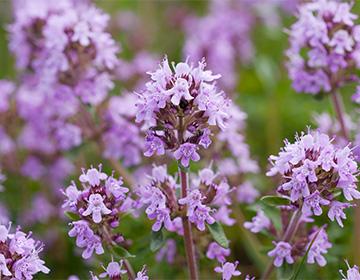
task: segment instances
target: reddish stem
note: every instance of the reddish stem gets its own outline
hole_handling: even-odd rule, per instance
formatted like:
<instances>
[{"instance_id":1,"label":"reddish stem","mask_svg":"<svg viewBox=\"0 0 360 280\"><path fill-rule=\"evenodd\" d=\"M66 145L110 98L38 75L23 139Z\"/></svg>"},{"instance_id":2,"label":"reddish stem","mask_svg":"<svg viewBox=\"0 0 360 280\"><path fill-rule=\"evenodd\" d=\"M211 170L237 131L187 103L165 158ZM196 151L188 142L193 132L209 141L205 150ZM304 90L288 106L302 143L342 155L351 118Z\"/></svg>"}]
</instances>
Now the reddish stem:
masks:
<instances>
[{"instance_id":1,"label":"reddish stem","mask_svg":"<svg viewBox=\"0 0 360 280\"><path fill-rule=\"evenodd\" d=\"M184 239L186 255L188 268L189 269L190 279L195 280L199 279L198 274L197 264L195 254L195 249L192 234L191 225L189 220L187 216L183 215L182 219L184 234ZM187 173L179 168L180 177L181 183L181 190L182 198L186 197L187 195L187 190L188 182Z\"/></svg>"}]
</instances>

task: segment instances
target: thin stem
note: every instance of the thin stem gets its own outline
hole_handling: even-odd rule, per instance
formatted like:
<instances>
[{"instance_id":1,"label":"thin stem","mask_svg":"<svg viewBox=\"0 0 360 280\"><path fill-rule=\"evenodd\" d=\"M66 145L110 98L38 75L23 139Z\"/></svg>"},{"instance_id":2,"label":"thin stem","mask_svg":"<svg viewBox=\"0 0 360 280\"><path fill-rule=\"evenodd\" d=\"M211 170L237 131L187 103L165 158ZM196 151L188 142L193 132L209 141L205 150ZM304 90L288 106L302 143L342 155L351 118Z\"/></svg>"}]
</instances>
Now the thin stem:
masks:
<instances>
[{"instance_id":1,"label":"thin stem","mask_svg":"<svg viewBox=\"0 0 360 280\"><path fill-rule=\"evenodd\" d=\"M337 118L340 124L341 130L341 132L344 138L348 141L349 141L349 133L345 123L345 114L344 107L343 103L342 98L338 93L337 91L333 91L331 94L333 105L336 112Z\"/></svg>"},{"instance_id":2,"label":"thin stem","mask_svg":"<svg viewBox=\"0 0 360 280\"><path fill-rule=\"evenodd\" d=\"M296 233L299 227L301 219L302 213L301 214L301 209L298 209L293 215L283 236L280 241L289 242L290 242ZM274 268L273 260L268 265L262 276L261 280L269 280Z\"/></svg>"},{"instance_id":3,"label":"thin stem","mask_svg":"<svg viewBox=\"0 0 360 280\"><path fill-rule=\"evenodd\" d=\"M197 266L195 254L195 249L192 234L191 225L189 220L187 216L183 216L182 219L184 234L184 239L186 255L188 268L189 269L190 279L195 280L199 279ZM187 192L188 180L187 173L179 168L180 177L181 183L181 190L182 198L183 198L187 196Z\"/></svg>"},{"instance_id":4,"label":"thin stem","mask_svg":"<svg viewBox=\"0 0 360 280\"><path fill-rule=\"evenodd\" d=\"M127 269L127 272L129 280L134 280L135 278L135 273L130 263L127 259L124 259L124 263L123 261L126 271Z\"/></svg>"}]
</instances>

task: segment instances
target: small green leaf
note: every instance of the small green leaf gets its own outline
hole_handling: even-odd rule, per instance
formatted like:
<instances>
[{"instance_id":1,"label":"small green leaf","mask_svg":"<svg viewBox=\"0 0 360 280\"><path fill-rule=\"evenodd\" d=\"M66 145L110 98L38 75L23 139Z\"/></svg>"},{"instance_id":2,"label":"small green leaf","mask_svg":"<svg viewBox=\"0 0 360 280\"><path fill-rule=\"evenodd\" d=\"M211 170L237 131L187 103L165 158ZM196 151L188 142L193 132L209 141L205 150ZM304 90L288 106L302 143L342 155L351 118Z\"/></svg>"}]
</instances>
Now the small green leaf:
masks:
<instances>
[{"instance_id":1,"label":"small green leaf","mask_svg":"<svg viewBox=\"0 0 360 280\"><path fill-rule=\"evenodd\" d=\"M313 244L318 236L320 232L323 228L321 227L313 238L304 256L303 256L301 261L295 272L291 278L290 280L296 280L298 277L300 273L301 269L304 264L308 254Z\"/></svg>"},{"instance_id":2,"label":"small green leaf","mask_svg":"<svg viewBox=\"0 0 360 280\"><path fill-rule=\"evenodd\" d=\"M221 246L225 248L228 248L229 246L229 242L225 235L224 231L220 223L216 222L212 224L207 224L207 226L211 234L216 242Z\"/></svg>"},{"instance_id":3,"label":"small green leaf","mask_svg":"<svg viewBox=\"0 0 360 280\"><path fill-rule=\"evenodd\" d=\"M75 221L79 219L79 216L76 214L72 212L66 211L65 212L65 216L69 218L70 220Z\"/></svg>"},{"instance_id":4,"label":"small green leaf","mask_svg":"<svg viewBox=\"0 0 360 280\"><path fill-rule=\"evenodd\" d=\"M290 200L287 198L286 197L272 196L268 195L270 196L263 196L260 200L267 204L271 206L279 206L288 205L290 204Z\"/></svg>"},{"instance_id":5,"label":"small green leaf","mask_svg":"<svg viewBox=\"0 0 360 280\"><path fill-rule=\"evenodd\" d=\"M114 254L121 258L133 258L137 256L133 255L124 248L120 246L115 246L111 248L113 249L112 250Z\"/></svg>"},{"instance_id":6,"label":"small green leaf","mask_svg":"<svg viewBox=\"0 0 360 280\"><path fill-rule=\"evenodd\" d=\"M165 241L162 229L158 231L152 231L151 240L150 248L152 252L154 252L161 248L163 245Z\"/></svg>"}]
</instances>

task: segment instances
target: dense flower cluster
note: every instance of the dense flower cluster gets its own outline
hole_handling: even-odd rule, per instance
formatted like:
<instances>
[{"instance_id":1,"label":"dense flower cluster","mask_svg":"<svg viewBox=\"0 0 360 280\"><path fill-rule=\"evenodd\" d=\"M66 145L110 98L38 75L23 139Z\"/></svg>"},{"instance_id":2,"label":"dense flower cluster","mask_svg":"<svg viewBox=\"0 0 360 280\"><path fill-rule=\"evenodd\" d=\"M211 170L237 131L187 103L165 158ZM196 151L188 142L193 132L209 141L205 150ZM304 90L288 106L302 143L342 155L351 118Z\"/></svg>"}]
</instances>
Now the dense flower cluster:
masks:
<instances>
[{"instance_id":1,"label":"dense flower cluster","mask_svg":"<svg viewBox=\"0 0 360 280\"><path fill-rule=\"evenodd\" d=\"M220 131L216 134L216 141L220 143L218 146L218 150L220 154L222 149L230 150L231 156L226 156L226 153L219 161L218 166L220 174L227 176L237 176L240 172L241 174L248 173L257 173L259 169L257 162L251 158L249 147L245 140L244 129L245 131L245 122L247 115L239 107L234 104L231 104L228 109L229 118L224 129Z\"/></svg>"},{"instance_id":2,"label":"dense flower cluster","mask_svg":"<svg viewBox=\"0 0 360 280\"><path fill-rule=\"evenodd\" d=\"M186 40L183 53L186 57L190 55L190 59L196 61L205 57L210 67L215 71L221 74L222 78L220 82L224 87L230 90L234 89L237 80L236 63L240 61L243 62L248 62L253 55L253 48L250 36L250 31L252 27L253 18L243 1L211 1L210 10L206 16L201 18L194 17L189 19L185 22Z\"/></svg>"},{"instance_id":3,"label":"dense flower cluster","mask_svg":"<svg viewBox=\"0 0 360 280\"><path fill-rule=\"evenodd\" d=\"M298 17L298 21L294 23L289 31L290 47L287 52L289 75L293 82L293 86L296 91L312 94L317 94L321 92L329 92L337 88L346 82L356 79L352 74L354 70L360 68L360 25L356 25L354 21L359 17L351 12L352 4L344 2L331 0L315 0L299 6Z\"/></svg>"},{"instance_id":4,"label":"dense flower cluster","mask_svg":"<svg viewBox=\"0 0 360 280\"><path fill-rule=\"evenodd\" d=\"M61 86L66 90L80 97L84 103L98 104L107 96L108 90L112 88L111 71L118 62L116 55L119 48L109 33L105 31L110 17L97 8L83 1L79 2L70 0L58 2L42 0L37 2L17 0L15 4L15 22L9 26L10 38L10 49L15 54L17 67L36 75L42 87L49 89Z\"/></svg>"},{"instance_id":5,"label":"dense flower cluster","mask_svg":"<svg viewBox=\"0 0 360 280\"><path fill-rule=\"evenodd\" d=\"M18 227L14 233L10 233L11 222L8 226L0 225L0 273L4 279L33 279L34 275L40 272L48 274L50 270L45 266L45 262L41 260L38 254L43 250L43 245L41 242L34 240L31 236L31 232L27 234L23 232Z\"/></svg>"},{"instance_id":6,"label":"dense flower cluster","mask_svg":"<svg viewBox=\"0 0 360 280\"><path fill-rule=\"evenodd\" d=\"M178 187L173 177L167 173L166 165L161 166L153 166L152 173L148 183L140 186L136 191L139 198L138 201L138 207L146 207L145 212L147 214L148 218L155 221L152 227L152 231L159 231L164 226L169 231L174 231L180 234L182 233L182 226L181 219L178 217L174 219L171 218L171 214L177 212L179 207L176 196L176 190Z\"/></svg>"},{"instance_id":7,"label":"dense flower cluster","mask_svg":"<svg viewBox=\"0 0 360 280\"><path fill-rule=\"evenodd\" d=\"M300 207L302 212L307 215L314 215L318 216L322 214L324 206L329 206L328 216L332 220L336 219L341 227L342 226L341 219L345 217L342 210L353 205L339 201L339 197L336 196L336 192L342 192L347 201L360 198L360 192L357 190L356 183L357 164L349 147L338 147L334 146L328 136L315 131L314 133L302 134L296 138L296 142L292 144L288 142L278 156L271 156L270 159L273 165L267 175L272 176L279 174L282 176L284 181L278 188L279 193L288 197L294 205Z\"/></svg>"},{"instance_id":8,"label":"dense flower cluster","mask_svg":"<svg viewBox=\"0 0 360 280\"><path fill-rule=\"evenodd\" d=\"M224 93L217 89L214 81L218 79L221 75L213 75L211 71L205 70L205 61L200 61L197 67L190 65L186 62L178 63L171 68L167 59L165 57L160 68L151 74L151 81L146 84L146 89L139 95L139 99L137 104L138 110L136 117L137 122L143 122L147 130L147 135L145 141L146 156L150 156L154 154L163 155L167 149L174 151L175 158L181 162L183 166L187 167L190 160L197 161L201 158L197 152L200 146L207 148L211 142L209 138L210 134L210 127L214 126L224 130L225 122L228 117L227 110L230 105L230 101L225 97Z\"/></svg>"},{"instance_id":9,"label":"dense flower cluster","mask_svg":"<svg viewBox=\"0 0 360 280\"><path fill-rule=\"evenodd\" d=\"M136 111L135 103L136 99L134 95L127 94L127 95L112 97L109 101L108 110L105 117L107 126L108 126L102 136L104 144L104 158L122 159L124 166L130 166L138 164L141 162L141 158L143 147L143 138L139 127L134 122Z\"/></svg>"},{"instance_id":10,"label":"dense flower cluster","mask_svg":"<svg viewBox=\"0 0 360 280\"><path fill-rule=\"evenodd\" d=\"M72 229L69 232L69 236L76 237L76 245L84 250L82 256L86 259L91 257L94 251L97 254L104 254L102 242L109 244L118 244L125 240L120 234L111 232L111 229L116 228L119 224L121 214L128 212L133 206L133 201L129 195L129 189L124 187L121 179L115 179L113 175L109 176L101 171L101 164L98 169L92 167L87 170L83 170L83 174L79 178L82 186L82 190L78 189L74 182L63 192L66 198L62 208L78 216L80 220L71 222Z\"/></svg>"}]
</instances>

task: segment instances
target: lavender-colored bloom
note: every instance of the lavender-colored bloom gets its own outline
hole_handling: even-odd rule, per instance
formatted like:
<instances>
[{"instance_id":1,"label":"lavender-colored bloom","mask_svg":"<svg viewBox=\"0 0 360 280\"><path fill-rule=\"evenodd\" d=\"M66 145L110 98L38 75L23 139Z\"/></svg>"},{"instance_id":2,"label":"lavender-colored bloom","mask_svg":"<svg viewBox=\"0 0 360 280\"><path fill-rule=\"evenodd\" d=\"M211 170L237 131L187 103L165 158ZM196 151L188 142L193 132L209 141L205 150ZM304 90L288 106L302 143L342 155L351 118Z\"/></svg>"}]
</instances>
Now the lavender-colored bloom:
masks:
<instances>
[{"instance_id":1,"label":"lavender-colored bloom","mask_svg":"<svg viewBox=\"0 0 360 280\"><path fill-rule=\"evenodd\" d=\"M69 208L73 210L76 210L76 206L78 201L78 199L81 193L77 188L73 181L72 184L66 188L64 192L63 193L66 197L67 198L63 204L62 207L65 208Z\"/></svg>"},{"instance_id":2,"label":"lavender-colored bloom","mask_svg":"<svg viewBox=\"0 0 360 280\"><path fill-rule=\"evenodd\" d=\"M18 279L33 279L34 275L40 272L47 274L51 271L44 265L44 261L40 259L38 254L43 250L43 245L42 243L31 238L31 233L27 234L21 231L19 227L16 229L15 233L10 233L11 222L8 227L0 224L0 237L2 245L2 251L0 255L0 271L2 276L15 278Z\"/></svg>"},{"instance_id":3,"label":"lavender-colored bloom","mask_svg":"<svg viewBox=\"0 0 360 280\"><path fill-rule=\"evenodd\" d=\"M348 203L342 203L337 201L333 201L330 206L328 213L328 216L332 222L333 221L336 219L337 223L342 227L343 227L343 224L342 219L346 219L346 216L344 212L344 209L354 206L352 204Z\"/></svg>"},{"instance_id":4,"label":"lavender-colored bloom","mask_svg":"<svg viewBox=\"0 0 360 280\"><path fill-rule=\"evenodd\" d=\"M317 262L319 266L325 266L326 264L326 259L321 255L327 253L328 249L332 247L332 244L328 241L328 237L326 231L322 228L319 233L316 231L309 235L309 245L308 243L307 248L309 247L313 239L315 238L316 234L318 234L315 240L309 250L309 252L307 256L307 263L313 264L313 263Z\"/></svg>"},{"instance_id":5,"label":"lavender-colored bloom","mask_svg":"<svg viewBox=\"0 0 360 280\"><path fill-rule=\"evenodd\" d=\"M302 212L308 214L321 215L323 212L322 208L339 198L329 195L325 193L332 193L337 190L341 190L345 198L350 201L354 198L360 198L360 193L356 188L356 182L357 164L351 149L347 146L335 146L327 135L316 131L316 132L306 134L302 133L301 136L296 136L296 143L285 142L285 146L281 151L278 156L271 156L270 160L273 166L267 174L269 176L273 176L278 173L283 176L284 183L279 186L278 191L281 195L289 196L292 202L299 202L303 203Z\"/></svg>"},{"instance_id":6,"label":"lavender-colored bloom","mask_svg":"<svg viewBox=\"0 0 360 280\"><path fill-rule=\"evenodd\" d=\"M81 248L85 246L88 239L91 238L94 234L90 227L89 228L88 222L81 220L73 222L70 224L74 227L69 231L68 235L71 237L76 237L76 245Z\"/></svg>"},{"instance_id":7,"label":"lavender-colored bloom","mask_svg":"<svg viewBox=\"0 0 360 280\"><path fill-rule=\"evenodd\" d=\"M124 166L132 166L140 163L144 147L144 142L143 137L141 134L140 126L134 123L136 112L136 96L129 94L123 94L125 95L111 97L105 117L108 128L102 135L102 138L104 142L104 156L111 159L122 160Z\"/></svg>"},{"instance_id":8,"label":"lavender-colored bloom","mask_svg":"<svg viewBox=\"0 0 360 280\"><path fill-rule=\"evenodd\" d=\"M136 276L134 280L149 280L149 277L147 275L147 271L145 266L143 266L142 270L138 272L137 272Z\"/></svg>"},{"instance_id":9,"label":"lavender-colored bloom","mask_svg":"<svg viewBox=\"0 0 360 280\"><path fill-rule=\"evenodd\" d=\"M94 250L97 255L100 255L104 253L104 250L102 246L100 237L96 235L91 235L93 236L89 236L89 237L86 241L86 245L85 249L82 254L82 257L85 259L89 259L92 255L94 252Z\"/></svg>"},{"instance_id":10,"label":"lavender-colored bloom","mask_svg":"<svg viewBox=\"0 0 360 280\"><path fill-rule=\"evenodd\" d=\"M214 271L218 273L222 273L222 280L229 280L234 276L240 276L241 274L242 273L238 270L236 268L239 262L237 261L233 262L235 263L227 262L222 264L222 267L219 266L214 269Z\"/></svg>"},{"instance_id":11,"label":"lavender-colored bloom","mask_svg":"<svg viewBox=\"0 0 360 280\"><path fill-rule=\"evenodd\" d=\"M230 90L234 90L237 80L236 63L239 61L247 63L252 57L253 53L252 43L250 39L250 31L254 20L247 4L244 5L243 1L231 2L233 1L211 1L209 13L205 16L201 18L191 17L185 21L186 40L183 52L185 57L198 60L205 56L210 66L210 67L220 73L223 77L220 81L221 85Z\"/></svg>"},{"instance_id":12,"label":"lavender-colored bloom","mask_svg":"<svg viewBox=\"0 0 360 280\"><path fill-rule=\"evenodd\" d=\"M5 256L2 254L0 254L0 271L2 275L7 276L11 276L12 274L9 270L7 266Z\"/></svg>"},{"instance_id":13,"label":"lavender-colored bloom","mask_svg":"<svg viewBox=\"0 0 360 280\"><path fill-rule=\"evenodd\" d=\"M79 178L79 180L83 183L88 183L92 186L98 186L103 179L104 181L107 177L107 175L105 173L101 172L101 164L99 167L99 170L95 168L91 168L86 171L86 174L84 169L83 171L83 173Z\"/></svg>"},{"instance_id":14,"label":"lavender-colored bloom","mask_svg":"<svg viewBox=\"0 0 360 280\"><path fill-rule=\"evenodd\" d=\"M200 158L196 151L201 146L205 148L209 147L211 141L210 136L212 127L218 127L225 130L227 120L229 117L227 110L230 106L230 102L222 91L218 91L214 80L220 79L220 75L213 75L211 71L205 69L206 64L204 60L199 62L197 67L187 62L173 63L171 67L166 57L155 72L149 72L151 79L146 85L145 90L138 94L136 122L143 123L143 127L147 130L147 135L145 141L145 155L150 156L156 153L160 155L164 154L166 149L173 151L176 159L181 159L183 166L188 166L190 159L197 162ZM178 123L184 124L185 127L178 126Z\"/></svg>"},{"instance_id":15,"label":"lavender-colored bloom","mask_svg":"<svg viewBox=\"0 0 360 280\"><path fill-rule=\"evenodd\" d=\"M207 250L206 257L210 259L216 259L218 262L223 263L225 262L225 258L230 255L230 249L227 249L222 247L215 242L211 242Z\"/></svg>"},{"instance_id":16,"label":"lavender-colored bloom","mask_svg":"<svg viewBox=\"0 0 360 280\"><path fill-rule=\"evenodd\" d=\"M236 220L231 218L230 215L232 212L232 210L228 207L225 205L221 205L216 211L213 215L214 219L221 223L225 225L230 226L234 225L236 222Z\"/></svg>"},{"instance_id":17,"label":"lavender-colored bloom","mask_svg":"<svg viewBox=\"0 0 360 280\"><path fill-rule=\"evenodd\" d=\"M148 157L152 156L154 154L161 155L165 154L165 149L163 141L158 137L150 133L146 135L145 142L145 151L144 155Z\"/></svg>"},{"instance_id":18,"label":"lavender-colored bloom","mask_svg":"<svg viewBox=\"0 0 360 280\"><path fill-rule=\"evenodd\" d=\"M291 264L294 263L294 260L292 256L291 255L292 246L288 243L283 241L278 241L280 242L275 243L275 248L269 252L268 251L268 256L273 257L274 259L274 265L277 267L281 267L284 261L284 259L287 263Z\"/></svg>"},{"instance_id":19,"label":"lavender-colored bloom","mask_svg":"<svg viewBox=\"0 0 360 280\"><path fill-rule=\"evenodd\" d=\"M127 271L126 269L122 269L123 261L122 259L120 262L116 262L112 260L107 266L105 269L105 272L101 273L99 276L100 278L104 278L109 277L110 279L117 278L121 278L121 275L127 273Z\"/></svg>"},{"instance_id":20,"label":"lavender-colored bloom","mask_svg":"<svg viewBox=\"0 0 360 280\"><path fill-rule=\"evenodd\" d=\"M344 280L359 280L360 278L359 266L355 265L352 267L351 268L347 260L345 260L346 264L348 269L346 274L345 276L342 270L339 270L340 273L343 278L341 279Z\"/></svg>"},{"instance_id":21,"label":"lavender-colored bloom","mask_svg":"<svg viewBox=\"0 0 360 280\"><path fill-rule=\"evenodd\" d=\"M205 221L209 224L215 223L215 219L209 214L213 211L212 210L211 208L202 204L202 201L204 198L199 191L200 190L193 190L184 198L179 199L179 204L183 205L187 205L187 215L189 219L189 221L195 224L197 228L201 231L205 231Z\"/></svg>"},{"instance_id":22,"label":"lavender-colored bloom","mask_svg":"<svg viewBox=\"0 0 360 280\"><path fill-rule=\"evenodd\" d=\"M244 227L254 233L257 233L265 229L269 229L271 225L271 221L270 220L261 209L256 213L258 214L254 217L253 217L251 222L246 222L244 223Z\"/></svg>"},{"instance_id":23,"label":"lavender-colored bloom","mask_svg":"<svg viewBox=\"0 0 360 280\"><path fill-rule=\"evenodd\" d=\"M34 157L35 156L30 156L23 165L21 169L22 174L29 177L34 180L39 180L45 173L45 167L38 158Z\"/></svg>"},{"instance_id":24,"label":"lavender-colored bloom","mask_svg":"<svg viewBox=\"0 0 360 280\"><path fill-rule=\"evenodd\" d=\"M174 263L177 250L176 249L176 243L174 239L168 239L165 244L159 251L156 255L156 260L159 262L165 258L166 262L170 264Z\"/></svg>"},{"instance_id":25,"label":"lavender-colored bloom","mask_svg":"<svg viewBox=\"0 0 360 280\"><path fill-rule=\"evenodd\" d=\"M15 54L17 66L21 70L29 72L39 80L39 86L51 89L60 86L66 87L72 94L80 97L83 102L97 105L105 99L109 90L114 86L111 80L111 72L118 63L117 54L119 48L106 29L110 17L89 3L84 2L80 3L69 0L64 0L60 5L41 0L35 3L17 0L14 5L15 21L9 26L10 38L10 50Z\"/></svg>"},{"instance_id":26,"label":"lavender-colored bloom","mask_svg":"<svg viewBox=\"0 0 360 280\"><path fill-rule=\"evenodd\" d=\"M176 159L181 161L181 163L184 167L188 167L189 165L190 160L195 161L199 161L200 159L200 155L196 152L197 148L195 144L188 143L184 143L174 152L174 156Z\"/></svg>"},{"instance_id":27,"label":"lavender-colored bloom","mask_svg":"<svg viewBox=\"0 0 360 280\"><path fill-rule=\"evenodd\" d=\"M322 210L321 206L324 205L329 205L330 203L330 201L325 199L321 197L319 192L317 191L314 192L314 193L310 195L305 198L303 207L302 208L303 213L312 213L318 216L322 214Z\"/></svg>"},{"instance_id":28,"label":"lavender-colored bloom","mask_svg":"<svg viewBox=\"0 0 360 280\"><path fill-rule=\"evenodd\" d=\"M87 208L82 214L84 216L92 215L92 220L96 223L100 223L102 219L102 215L106 215L111 213L112 211L106 207L103 201L103 197L99 194L91 194L89 198L89 200Z\"/></svg>"},{"instance_id":29,"label":"lavender-colored bloom","mask_svg":"<svg viewBox=\"0 0 360 280\"><path fill-rule=\"evenodd\" d=\"M289 75L293 83L293 86L296 91L312 94L317 94L322 91L329 92L338 86L348 81L351 74L358 66L360 46L357 41L356 31L359 27L353 21L359 17L351 12L352 4L329 0L324 0L301 4L297 15L298 19L291 27L289 31L290 48L287 50ZM336 84L332 83L336 78Z\"/></svg>"},{"instance_id":30,"label":"lavender-colored bloom","mask_svg":"<svg viewBox=\"0 0 360 280\"><path fill-rule=\"evenodd\" d=\"M260 194L258 190L255 188L254 187L251 182L247 181L237 187L236 193L237 201L241 203L250 204L254 202L255 202L256 198L258 198Z\"/></svg>"},{"instance_id":31,"label":"lavender-colored bloom","mask_svg":"<svg viewBox=\"0 0 360 280\"><path fill-rule=\"evenodd\" d=\"M7 80L0 80L0 113L5 112L9 109L9 102L11 94L13 93L15 89L15 85L11 82Z\"/></svg>"}]
</instances>

